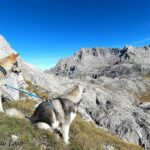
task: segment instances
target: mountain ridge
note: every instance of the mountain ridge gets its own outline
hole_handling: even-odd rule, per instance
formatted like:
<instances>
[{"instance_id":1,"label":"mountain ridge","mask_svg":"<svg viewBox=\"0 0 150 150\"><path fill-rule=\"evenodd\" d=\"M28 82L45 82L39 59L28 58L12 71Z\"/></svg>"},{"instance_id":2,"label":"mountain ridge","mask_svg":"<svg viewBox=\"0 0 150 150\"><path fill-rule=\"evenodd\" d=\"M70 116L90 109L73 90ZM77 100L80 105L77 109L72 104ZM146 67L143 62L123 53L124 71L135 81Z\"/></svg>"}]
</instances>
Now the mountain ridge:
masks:
<instances>
[{"instance_id":1,"label":"mountain ridge","mask_svg":"<svg viewBox=\"0 0 150 150\"><path fill-rule=\"evenodd\" d=\"M139 72L141 72L141 74L145 75L149 74L150 70L150 63L149 59L150 55L150 46L145 46L140 48L136 48L132 46L126 46L123 48L83 48L81 49L76 53L72 56L65 59L60 60L54 68L46 71L48 73L55 73L56 75L67 76L71 78L75 78L78 76L84 76L84 74L88 75L92 78L96 78L99 76L104 76L113 77L117 76L128 75L128 73Z\"/></svg>"}]
</instances>

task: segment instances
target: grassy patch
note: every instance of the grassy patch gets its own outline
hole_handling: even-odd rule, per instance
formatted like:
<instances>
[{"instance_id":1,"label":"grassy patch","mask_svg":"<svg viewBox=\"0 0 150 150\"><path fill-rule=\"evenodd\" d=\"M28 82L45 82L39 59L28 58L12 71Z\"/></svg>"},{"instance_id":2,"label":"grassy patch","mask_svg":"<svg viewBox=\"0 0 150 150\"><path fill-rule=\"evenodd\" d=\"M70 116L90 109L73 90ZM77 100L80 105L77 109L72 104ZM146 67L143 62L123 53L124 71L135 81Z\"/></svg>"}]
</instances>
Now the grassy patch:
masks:
<instances>
[{"instance_id":1,"label":"grassy patch","mask_svg":"<svg viewBox=\"0 0 150 150\"><path fill-rule=\"evenodd\" d=\"M27 91L29 91L34 93L38 96L46 100L50 99L51 97L50 96L50 92L45 92L44 90L42 93L40 89L37 88L39 87L37 87L29 81L26 80L27 85L28 83Z\"/></svg>"},{"instance_id":2,"label":"grassy patch","mask_svg":"<svg viewBox=\"0 0 150 150\"><path fill-rule=\"evenodd\" d=\"M32 115L34 111L34 105L36 105L36 101L30 100L26 99L28 100L16 101L17 102L8 101L4 103L4 107L5 109L10 108L15 108L22 111L24 113L30 115Z\"/></svg>"},{"instance_id":3,"label":"grassy patch","mask_svg":"<svg viewBox=\"0 0 150 150\"><path fill-rule=\"evenodd\" d=\"M137 94L136 96L138 97L140 103L141 102L150 102L150 91L146 91L148 92L142 92ZM150 80L150 75L147 75L143 76L143 79L148 80Z\"/></svg>"},{"instance_id":4,"label":"grassy patch","mask_svg":"<svg viewBox=\"0 0 150 150\"><path fill-rule=\"evenodd\" d=\"M149 80L150 80L150 75L146 75L145 74L144 79Z\"/></svg>"},{"instance_id":5,"label":"grassy patch","mask_svg":"<svg viewBox=\"0 0 150 150\"><path fill-rule=\"evenodd\" d=\"M70 149L77 150L103 150L103 146L104 144L108 144L118 149L119 150L142 150L142 148L133 144L129 144L124 142L125 141L120 140L120 138L115 135L112 134L106 131L99 128L96 128L94 124L93 126L93 123L87 122L83 120L82 119L79 115L75 120L73 124L71 126L71 140L70 140L72 144L70 145Z\"/></svg>"},{"instance_id":6,"label":"grassy patch","mask_svg":"<svg viewBox=\"0 0 150 150\"><path fill-rule=\"evenodd\" d=\"M139 95L138 96L138 97L141 103L142 102L150 102L150 93L148 92L144 92Z\"/></svg>"},{"instance_id":7,"label":"grassy patch","mask_svg":"<svg viewBox=\"0 0 150 150\"><path fill-rule=\"evenodd\" d=\"M103 144L107 144L111 145L119 150L142 150L142 148L138 146L133 144L129 144L121 140L116 136L108 132L101 129L97 128L91 123L84 120L78 115L71 126L70 139L70 143L72 143L68 146L65 146L62 140L60 140L56 139L55 135L46 131L42 131L38 129L37 129L29 122L23 119L18 119L13 117L9 117L3 114L0 114L0 142L4 142L7 144L2 146L1 145L0 149L7 150L12 150L16 149L17 150L21 149L26 150L59 150L103 150ZM14 107L28 114L32 114L34 110L33 107L35 103L36 102L29 100L25 100L27 101L19 101L14 103L12 102L5 102L4 106L6 110L6 108L10 108ZM19 137L18 142L22 142L24 143L20 146L15 146L9 145L9 142L11 142L11 138L10 138L13 134Z\"/></svg>"},{"instance_id":8,"label":"grassy patch","mask_svg":"<svg viewBox=\"0 0 150 150\"><path fill-rule=\"evenodd\" d=\"M15 149L19 149L19 147L25 150L32 150L36 149L39 150L43 148L43 144L44 145L50 149L58 150L58 149L62 150L66 148L63 148L63 143L56 140L55 136L54 135L47 132L42 131L37 129L31 124L23 119L19 119L12 117L11 118L5 115L1 114L0 115L1 119L0 120L0 141L6 142L6 144L0 148L1 149L8 149L6 150ZM18 146L14 146L12 143L11 145L9 144L11 141L11 135L15 135L19 137L18 142L23 144Z\"/></svg>"}]
</instances>

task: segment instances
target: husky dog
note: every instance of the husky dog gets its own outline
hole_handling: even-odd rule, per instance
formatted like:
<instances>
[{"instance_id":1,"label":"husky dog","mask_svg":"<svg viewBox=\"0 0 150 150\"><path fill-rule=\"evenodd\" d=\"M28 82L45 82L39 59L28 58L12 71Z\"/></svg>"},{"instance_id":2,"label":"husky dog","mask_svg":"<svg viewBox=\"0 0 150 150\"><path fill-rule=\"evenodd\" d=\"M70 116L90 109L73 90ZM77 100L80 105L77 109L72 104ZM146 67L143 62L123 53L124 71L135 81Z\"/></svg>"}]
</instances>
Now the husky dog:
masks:
<instances>
[{"instance_id":1,"label":"husky dog","mask_svg":"<svg viewBox=\"0 0 150 150\"><path fill-rule=\"evenodd\" d=\"M0 62L0 112L4 112L2 105L1 97L1 93L3 82L5 79L5 78L9 76L12 71L17 72L15 73L19 73L15 66L17 65L17 57L20 55L18 54L13 53L11 54L10 55L6 57L1 59Z\"/></svg>"},{"instance_id":2,"label":"husky dog","mask_svg":"<svg viewBox=\"0 0 150 150\"><path fill-rule=\"evenodd\" d=\"M39 124L36 126L41 126L42 122L43 122L43 126L46 126L45 125L45 123L52 127L52 129L60 131L65 143L69 143L69 132L70 126L76 115L78 105L81 100L82 96L83 91L84 93L84 88L82 85L78 84L72 89L72 90L65 94L53 99L49 101L45 101L40 104L36 109L33 115L31 116L30 121L34 124Z\"/></svg>"}]
</instances>

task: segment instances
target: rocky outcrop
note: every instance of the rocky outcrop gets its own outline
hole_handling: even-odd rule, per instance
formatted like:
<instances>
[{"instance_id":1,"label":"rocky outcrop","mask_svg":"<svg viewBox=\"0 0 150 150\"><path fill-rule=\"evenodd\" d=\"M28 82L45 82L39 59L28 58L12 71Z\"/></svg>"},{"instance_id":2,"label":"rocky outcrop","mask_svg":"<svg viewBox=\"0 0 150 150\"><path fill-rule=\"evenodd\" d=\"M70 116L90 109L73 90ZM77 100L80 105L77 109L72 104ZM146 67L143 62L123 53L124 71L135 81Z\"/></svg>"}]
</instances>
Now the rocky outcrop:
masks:
<instances>
[{"instance_id":1,"label":"rocky outcrop","mask_svg":"<svg viewBox=\"0 0 150 150\"><path fill-rule=\"evenodd\" d=\"M80 108L83 108L80 110L84 110L87 112L81 111L80 111L87 119L91 118L97 125L106 129L117 135L126 141L130 143L134 143L138 144L142 146L146 149L149 150L150 146L150 124L149 119L150 121L149 105L150 103L139 103L139 99L138 98L134 92L140 93L141 92L149 89L150 87L150 80L146 80L143 84L140 77L138 80L138 78L133 81L129 78L130 79L118 79L116 78L114 79L106 77L100 77L100 80L95 83L97 84L86 83L86 91L84 94L83 99L80 104Z\"/></svg>"},{"instance_id":2,"label":"rocky outcrop","mask_svg":"<svg viewBox=\"0 0 150 150\"><path fill-rule=\"evenodd\" d=\"M101 76L114 77L125 76L129 75L136 74L148 75L150 72L150 60L149 62L150 54L150 46L146 46L141 48L137 48L130 46L125 46L125 47L121 49L115 48L83 48L78 52L74 54L74 56L64 59L59 61L54 69L47 70L46 72L53 72L57 75L67 76L71 78L82 78L82 79L86 77L86 79L89 77L96 79Z\"/></svg>"},{"instance_id":3,"label":"rocky outcrop","mask_svg":"<svg viewBox=\"0 0 150 150\"><path fill-rule=\"evenodd\" d=\"M145 76L150 76L150 46L146 46L141 48L137 48L130 46L126 46L122 49L114 48L89 48L85 49L83 48L73 56L59 61L54 69L45 72L52 72L59 76L66 76L72 79L79 79L86 87L86 91L80 104L80 108L79 110L82 115L89 120L92 119L97 125L106 129L117 135L126 141L131 143L135 143L143 146L146 150L150 150L150 112L149 105L150 107L150 102L141 102L139 99L139 95L142 93L150 93L150 78Z\"/></svg>"},{"instance_id":4,"label":"rocky outcrop","mask_svg":"<svg viewBox=\"0 0 150 150\"><path fill-rule=\"evenodd\" d=\"M27 80L33 83L35 86L40 87L46 91L49 91L50 94L53 95L51 94L57 95L62 94L75 84L67 78L57 77L55 75L51 74L47 74L45 73L41 70L26 62L21 58L19 58L18 61L18 66L21 71L22 72L18 75L11 73L11 74L5 81L5 83L12 86L17 88L21 88L25 86L23 85L26 85L26 80ZM8 55L14 52L17 53L11 47L3 36L0 36L0 58L6 57ZM12 89L8 87L3 87L3 88L14 100L18 100L20 98L19 96L19 92ZM3 96L7 97L7 94L3 92Z\"/></svg>"}]
</instances>

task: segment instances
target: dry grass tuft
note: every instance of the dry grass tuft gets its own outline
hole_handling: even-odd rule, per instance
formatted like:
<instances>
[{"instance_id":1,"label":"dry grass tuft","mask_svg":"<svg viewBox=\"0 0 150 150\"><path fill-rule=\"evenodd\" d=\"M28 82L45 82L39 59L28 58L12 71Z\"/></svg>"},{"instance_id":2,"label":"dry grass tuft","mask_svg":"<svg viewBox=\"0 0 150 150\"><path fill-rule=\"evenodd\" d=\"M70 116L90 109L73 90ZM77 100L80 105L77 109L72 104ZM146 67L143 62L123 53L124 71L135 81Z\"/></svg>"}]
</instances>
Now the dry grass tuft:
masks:
<instances>
[{"instance_id":1,"label":"dry grass tuft","mask_svg":"<svg viewBox=\"0 0 150 150\"><path fill-rule=\"evenodd\" d=\"M35 106L37 102L32 100L30 100L26 99L28 100L23 100L14 102L10 101L4 103L4 105L5 109L10 108L15 108L22 111L24 113L30 115L31 114L32 115L35 109L34 110L34 106Z\"/></svg>"},{"instance_id":2,"label":"dry grass tuft","mask_svg":"<svg viewBox=\"0 0 150 150\"><path fill-rule=\"evenodd\" d=\"M42 92L33 84L29 81L26 81L26 82L28 85L27 90L34 93L38 96L46 100L50 99L51 97L50 98L50 93L46 92Z\"/></svg>"},{"instance_id":3,"label":"dry grass tuft","mask_svg":"<svg viewBox=\"0 0 150 150\"><path fill-rule=\"evenodd\" d=\"M138 97L141 103L142 102L150 102L150 93L148 92L144 92L139 95L138 96Z\"/></svg>"},{"instance_id":4,"label":"dry grass tuft","mask_svg":"<svg viewBox=\"0 0 150 150\"><path fill-rule=\"evenodd\" d=\"M106 144L110 145L119 150L141 150L143 149L139 146L133 144L129 144L123 141L118 137L115 135L111 134L111 133L99 128L96 128L92 123L84 121L79 115L78 116L75 120L71 127L71 142L70 149L79 150L103 150L103 146Z\"/></svg>"},{"instance_id":5,"label":"dry grass tuft","mask_svg":"<svg viewBox=\"0 0 150 150\"><path fill-rule=\"evenodd\" d=\"M150 80L150 75L147 75L143 77L145 78L143 79Z\"/></svg>"},{"instance_id":6,"label":"dry grass tuft","mask_svg":"<svg viewBox=\"0 0 150 150\"><path fill-rule=\"evenodd\" d=\"M139 102L150 102L150 91L148 91L146 92L138 93L137 96L139 100ZM142 77L146 80L150 80L150 75L147 75Z\"/></svg>"}]
</instances>

